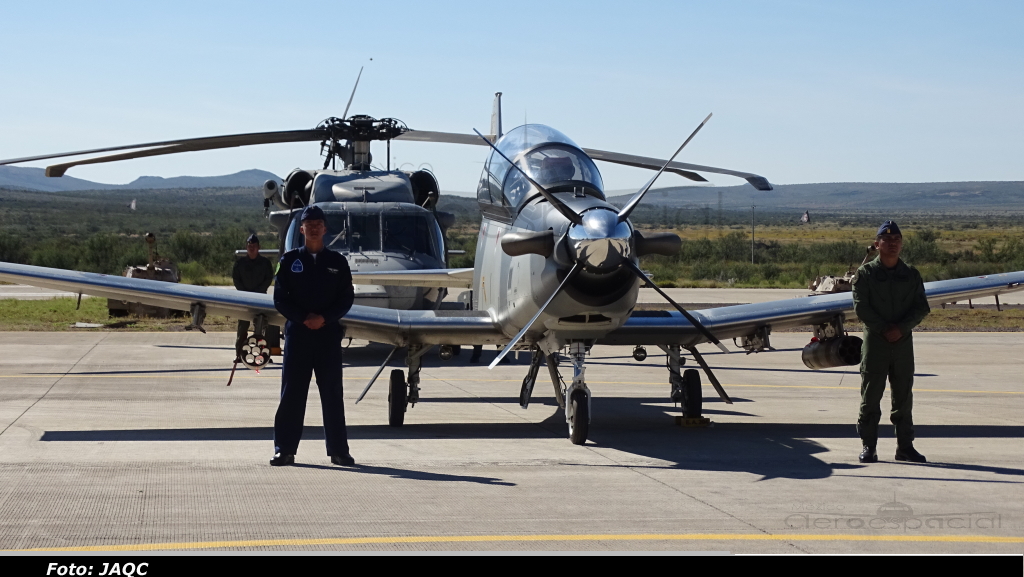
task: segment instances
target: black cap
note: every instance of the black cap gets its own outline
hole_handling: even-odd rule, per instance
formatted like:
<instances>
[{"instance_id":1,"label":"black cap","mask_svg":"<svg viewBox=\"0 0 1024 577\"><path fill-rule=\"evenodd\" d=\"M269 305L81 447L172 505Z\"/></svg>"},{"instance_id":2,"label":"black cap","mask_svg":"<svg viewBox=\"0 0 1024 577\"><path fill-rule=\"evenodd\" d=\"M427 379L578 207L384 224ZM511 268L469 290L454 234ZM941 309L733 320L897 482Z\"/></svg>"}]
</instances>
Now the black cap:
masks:
<instances>
[{"instance_id":1,"label":"black cap","mask_svg":"<svg viewBox=\"0 0 1024 577\"><path fill-rule=\"evenodd\" d=\"M301 221L304 222L308 220L325 220L325 216L323 211L320 207L315 205L311 205L306 207L302 212Z\"/></svg>"},{"instance_id":2,"label":"black cap","mask_svg":"<svg viewBox=\"0 0 1024 577\"><path fill-rule=\"evenodd\" d=\"M887 234L891 234L902 235L902 234L898 226L895 222L891 220L887 220L880 226L876 235L879 236Z\"/></svg>"},{"instance_id":3,"label":"black cap","mask_svg":"<svg viewBox=\"0 0 1024 577\"><path fill-rule=\"evenodd\" d=\"M247 244L260 244L260 242L258 237L255 233L251 233L253 234L250 234L246 241Z\"/></svg>"}]
</instances>

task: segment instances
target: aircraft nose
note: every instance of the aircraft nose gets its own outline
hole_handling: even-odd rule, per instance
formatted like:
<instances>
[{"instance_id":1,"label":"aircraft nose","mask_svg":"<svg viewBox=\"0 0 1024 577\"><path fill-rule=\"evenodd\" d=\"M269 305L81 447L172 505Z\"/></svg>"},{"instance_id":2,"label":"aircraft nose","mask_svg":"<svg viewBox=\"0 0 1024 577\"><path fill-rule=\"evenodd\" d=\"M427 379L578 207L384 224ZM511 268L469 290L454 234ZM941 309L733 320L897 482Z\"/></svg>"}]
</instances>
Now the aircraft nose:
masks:
<instances>
[{"instance_id":1,"label":"aircraft nose","mask_svg":"<svg viewBox=\"0 0 1024 577\"><path fill-rule=\"evenodd\" d=\"M581 213L582 223L572 226L568 232L568 238L577 261L592 272L609 272L619 267L624 260L631 257L630 241L632 237L632 231L627 221L619 222L618 213L601 207Z\"/></svg>"}]
</instances>

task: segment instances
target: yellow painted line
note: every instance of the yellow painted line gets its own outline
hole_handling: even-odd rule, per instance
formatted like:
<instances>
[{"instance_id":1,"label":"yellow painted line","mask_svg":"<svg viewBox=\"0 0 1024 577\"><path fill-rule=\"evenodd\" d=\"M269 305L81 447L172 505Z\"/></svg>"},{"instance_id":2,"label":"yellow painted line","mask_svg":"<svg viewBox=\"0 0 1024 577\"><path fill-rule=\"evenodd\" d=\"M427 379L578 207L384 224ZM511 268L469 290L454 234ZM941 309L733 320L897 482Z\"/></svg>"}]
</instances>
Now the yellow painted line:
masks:
<instances>
[{"instance_id":1,"label":"yellow painted line","mask_svg":"<svg viewBox=\"0 0 1024 577\"><path fill-rule=\"evenodd\" d=\"M245 540L227 541L189 542L23 549L17 551L146 551L192 549L263 547L293 547L337 545L448 543L544 542L625 541L848 541L871 542L917 542L1023 544L1024 537L1007 537L976 535L937 536L929 535L854 535L832 534L731 534L697 533L693 534L603 534L499 535L431 536L364 537L354 538Z\"/></svg>"}]
</instances>

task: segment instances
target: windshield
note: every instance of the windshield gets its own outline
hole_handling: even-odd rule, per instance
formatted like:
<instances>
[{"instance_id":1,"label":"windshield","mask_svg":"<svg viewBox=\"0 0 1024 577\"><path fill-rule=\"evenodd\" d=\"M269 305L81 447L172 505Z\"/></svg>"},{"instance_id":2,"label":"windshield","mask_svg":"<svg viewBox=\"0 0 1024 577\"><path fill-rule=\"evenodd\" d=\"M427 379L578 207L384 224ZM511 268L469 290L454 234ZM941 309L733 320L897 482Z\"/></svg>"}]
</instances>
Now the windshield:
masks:
<instances>
[{"instance_id":1,"label":"windshield","mask_svg":"<svg viewBox=\"0 0 1024 577\"><path fill-rule=\"evenodd\" d=\"M392 252L407 254L422 253L439 258L442 242L439 229L428 214L411 214L394 211L364 214L337 212L325 212L327 231L324 237L325 247L344 253L357 252ZM303 246L303 238L299 230L300 224L296 218L290 229L287 250Z\"/></svg>"},{"instance_id":2,"label":"windshield","mask_svg":"<svg viewBox=\"0 0 1024 577\"><path fill-rule=\"evenodd\" d=\"M546 188L550 188L560 184L581 186L588 185L600 192L603 188L603 181L594 163L584 154L578 150L558 145L551 145L532 151L516 161L517 165L530 175L533 179ZM511 205L518 206L532 187L520 171L514 170L508 173L503 188L505 196Z\"/></svg>"}]
</instances>

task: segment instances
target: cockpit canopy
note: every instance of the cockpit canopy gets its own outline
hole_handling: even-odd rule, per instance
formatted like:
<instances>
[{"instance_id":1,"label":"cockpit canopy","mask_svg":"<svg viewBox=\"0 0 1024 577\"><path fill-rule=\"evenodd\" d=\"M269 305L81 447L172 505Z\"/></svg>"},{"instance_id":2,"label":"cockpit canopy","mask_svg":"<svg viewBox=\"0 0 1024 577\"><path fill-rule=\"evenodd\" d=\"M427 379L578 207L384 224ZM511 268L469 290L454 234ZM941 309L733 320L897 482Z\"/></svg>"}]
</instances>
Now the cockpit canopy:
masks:
<instances>
[{"instance_id":1,"label":"cockpit canopy","mask_svg":"<svg viewBox=\"0 0 1024 577\"><path fill-rule=\"evenodd\" d=\"M573 142L559 131L543 125L523 125L512 130L497 142L497 148L536 181L552 192L577 190L604 199L602 178L593 161ZM517 209L538 193L518 170L514 170L498 153L492 152L485 166L478 189L478 201L486 203L495 204Z\"/></svg>"}]
</instances>

